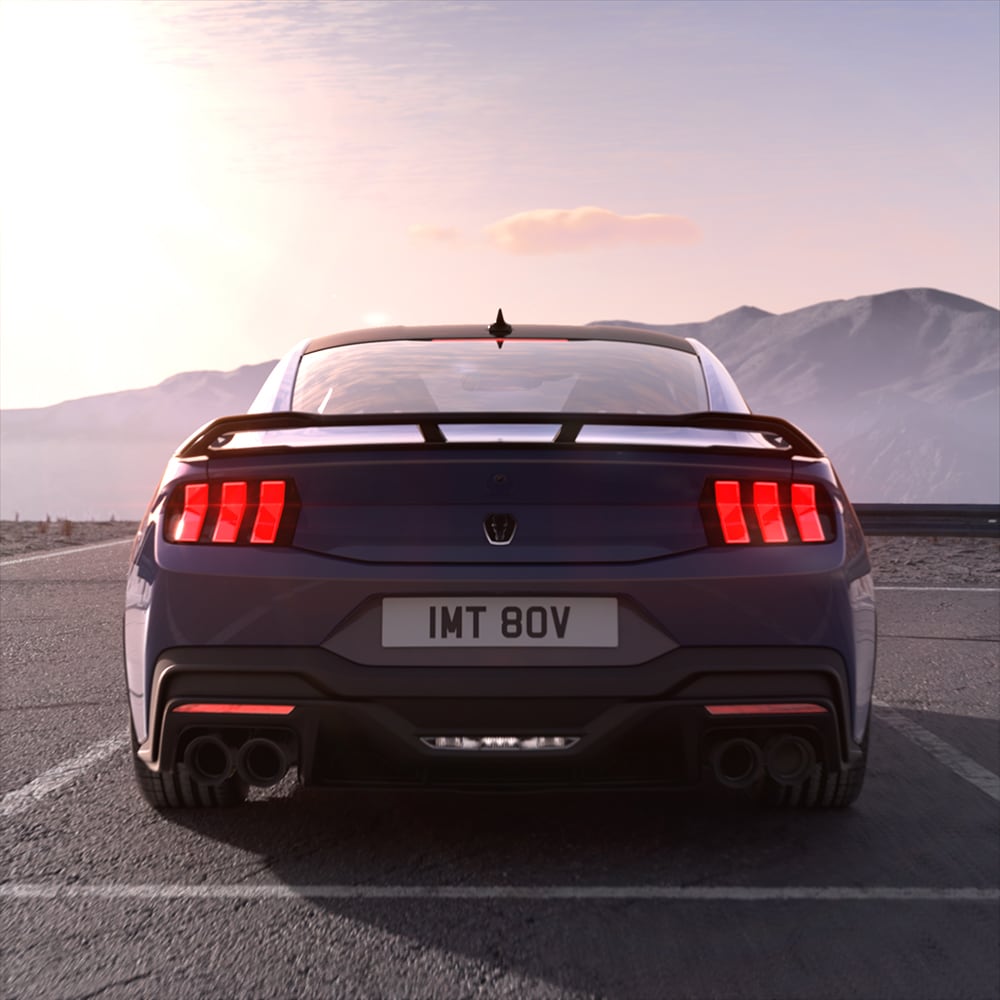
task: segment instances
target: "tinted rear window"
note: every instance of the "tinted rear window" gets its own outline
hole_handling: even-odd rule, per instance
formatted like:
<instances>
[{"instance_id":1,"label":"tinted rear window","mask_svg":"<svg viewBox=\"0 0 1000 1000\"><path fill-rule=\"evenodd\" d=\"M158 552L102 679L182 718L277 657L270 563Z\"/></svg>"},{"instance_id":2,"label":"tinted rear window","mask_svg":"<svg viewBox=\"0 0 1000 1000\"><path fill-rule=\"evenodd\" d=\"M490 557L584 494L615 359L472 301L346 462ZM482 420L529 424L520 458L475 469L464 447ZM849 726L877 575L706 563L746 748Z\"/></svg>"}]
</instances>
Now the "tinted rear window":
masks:
<instances>
[{"instance_id":1,"label":"tinted rear window","mask_svg":"<svg viewBox=\"0 0 1000 1000\"><path fill-rule=\"evenodd\" d=\"M420 340L364 343L330 348L305 355L300 362L293 395L294 410L330 414L369 414L455 412L564 412L667 415L708 410L708 401L698 356L666 347L617 341L548 341L507 339L500 350L494 340Z\"/></svg>"}]
</instances>

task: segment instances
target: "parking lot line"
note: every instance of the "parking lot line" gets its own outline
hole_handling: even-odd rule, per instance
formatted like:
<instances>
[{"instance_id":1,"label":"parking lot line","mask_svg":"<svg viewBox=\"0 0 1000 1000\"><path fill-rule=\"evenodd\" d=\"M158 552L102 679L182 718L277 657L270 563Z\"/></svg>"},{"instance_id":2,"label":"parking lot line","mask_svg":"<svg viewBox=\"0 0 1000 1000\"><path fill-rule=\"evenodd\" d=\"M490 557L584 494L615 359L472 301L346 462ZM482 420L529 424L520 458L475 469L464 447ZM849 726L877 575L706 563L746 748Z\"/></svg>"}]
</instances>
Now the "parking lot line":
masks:
<instances>
[{"instance_id":1,"label":"parking lot line","mask_svg":"<svg viewBox=\"0 0 1000 1000\"><path fill-rule=\"evenodd\" d=\"M60 550L2 560L0 560L0 569L10 566L76 553L87 552L132 542L133 538L126 538L80 546L68 547Z\"/></svg>"},{"instance_id":2,"label":"parking lot line","mask_svg":"<svg viewBox=\"0 0 1000 1000\"><path fill-rule=\"evenodd\" d=\"M81 754L58 764L19 789L6 793L0 801L0 818L8 818L25 812L46 796L69 784L100 762L124 749L128 742L127 736L120 735L92 745Z\"/></svg>"},{"instance_id":3,"label":"parking lot line","mask_svg":"<svg viewBox=\"0 0 1000 1000\"><path fill-rule=\"evenodd\" d=\"M12 883L0 885L0 900L62 901L71 899L148 900L282 900L302 898L330 899L527 900L660 900L698 902L820 901L837 902L928 902L995 903L1000 901L1000 889L969 887L752 886L667 886L461 885L372 885L214 884L104 883L98 884Z\"/></svg>"},{"instance_id":4,"label":"parking lot line","mask_svg":"<svg viewBox=\"0 0 1000 1000\"><path fill-rule=\"evenodd\" d=\"M876 717L890 726L913 743L920 747L955 774L967 781L996 801L1000 802L1000 777L971 759L937 736L880 701L873 702Z\"/></svg>"},{"instance_id":5,"label":"parking lot line","mask_svg":"<svg viewBox=\"0 0 1000 1000\"><path fill-rule=\"evenodd\" d=\"M946 592L969 593L1000 593L1000 587L972 587L918 586L886 585L874 587L875 591L925 592Z\"/></svg>"}]
</instances>

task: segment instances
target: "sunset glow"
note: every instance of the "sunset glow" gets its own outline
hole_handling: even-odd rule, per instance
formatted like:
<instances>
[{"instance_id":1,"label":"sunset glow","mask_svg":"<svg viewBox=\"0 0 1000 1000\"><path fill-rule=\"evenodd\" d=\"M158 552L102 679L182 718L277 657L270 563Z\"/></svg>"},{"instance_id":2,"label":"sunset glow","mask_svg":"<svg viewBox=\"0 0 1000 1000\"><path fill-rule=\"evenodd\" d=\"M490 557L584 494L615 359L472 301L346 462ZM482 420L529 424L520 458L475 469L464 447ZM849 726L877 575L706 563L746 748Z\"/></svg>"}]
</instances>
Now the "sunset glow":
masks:
<instances>
[{"instance_id":1,"label":"sunset glow","mask_svg":"<svg viewBox=\"0 0 1000 1000\"><path fill-rule=\"evenodd\" d=\"M904 287L933 286L998 304L998 8L975 2L867 4L807 3L354 3L130 2L126 0L1 0L0 5L0 202L0 406L12 409L157 383L180 370L238 367L276 357L301 337L380 323L486 322L501 304L510 320L571 323L612 318L664 323L704 320L744 304L780 312L822 301Z\"/></svg>"}]
</instances>

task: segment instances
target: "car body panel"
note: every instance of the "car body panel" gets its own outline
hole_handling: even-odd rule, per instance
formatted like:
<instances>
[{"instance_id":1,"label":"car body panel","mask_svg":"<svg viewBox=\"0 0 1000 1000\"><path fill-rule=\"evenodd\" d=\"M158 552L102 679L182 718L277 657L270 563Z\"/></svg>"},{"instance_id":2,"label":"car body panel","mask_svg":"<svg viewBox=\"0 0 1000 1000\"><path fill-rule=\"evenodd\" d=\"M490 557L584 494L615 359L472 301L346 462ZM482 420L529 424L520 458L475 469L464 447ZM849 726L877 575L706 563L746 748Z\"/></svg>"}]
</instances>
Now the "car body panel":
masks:
<instances>
[{"instance_id":1,"label":"car body panel","mask_svg":"<svg viewBox=\"0 0 1000 1000\"><path fill-rule=\"evenodd\" d=\"M830 463L804 434L776 419L751 416L730 375L703 345L622 328L531 327L525 337L631 340L693 355L702 367L710 412L678 415L529 413L311 414L289 412L301 355L406 338L483 339L480 327L362 330L299 344L277 364L247 416L222 419L194 434L169 464L134 546L126 593L125 663L137 757L152 773L184 769L191 743L208 735L234 747L269 740L309 783L423 783L694 783L718 741L750 732L760 743L797 733L832 773L854 766L863 754L874 672L875 616L868 557L860 527ZM293 515L280 545L216 544L179 542L178 499L189 484L259 483L287 480ZM711 487L718 480L768 484L781 493L788 544L763 544L757 527L746 545L721 544ZM448 615L449 629L396 645L382 617L404 607ZM518 618L527 612L539 635L474 644L458 631L486 614ZM568 643L554 629L613 602L616 640ZM822 542L796 538L786 497L798 485L821 497ZM788 718L715 719L706 700L788 703ZM288 716L263 720L239 714L264 698ZM226 715L209 711L219 699L230 703ZM491 518L508 526L491 538ZM544 736L552 749L533 753ZM656 757L657 738L671 751Z\"/></svg>"}]
</instances>

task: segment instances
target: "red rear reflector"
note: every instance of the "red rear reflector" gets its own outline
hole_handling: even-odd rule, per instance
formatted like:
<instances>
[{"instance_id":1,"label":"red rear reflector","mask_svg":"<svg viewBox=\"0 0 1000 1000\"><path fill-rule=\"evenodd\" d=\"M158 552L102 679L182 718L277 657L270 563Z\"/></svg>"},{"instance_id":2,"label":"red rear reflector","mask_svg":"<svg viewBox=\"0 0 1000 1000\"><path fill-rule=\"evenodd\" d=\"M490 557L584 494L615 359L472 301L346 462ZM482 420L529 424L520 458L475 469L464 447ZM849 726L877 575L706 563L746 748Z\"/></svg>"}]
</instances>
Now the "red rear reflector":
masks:
<instances>
[{"instance_id":1,"label":"red rear reflector","mask_svg":"<svg viewBox=\"0 0 1000 1000\"><path fill-rule=\"evenodd\" d=\"M263 481L260 486L259 506L251 537L251 543L271 544L275 542L284 508L285 501L286 483L282 481Z\"/></svg>"},{"instance_id":2,"label":"red rear reflector","mask_svg":"<svg viewBox=\"0 0 1000 1000\"><path fill-rule=\"evenodd\" d=\"M258 715L288 715L294 710L294 706L289 705L208 703L189 703L173 707L173 711L183 713L237 714Z\"/></svg>"},{"instance_id":3,"label":"red rear reflector","mask_svg":"<svg viewBox=\"0 0 1000 1000\"><path fill-rule=\"evenodd\" d=\"M803 542L822 542L826 540L825 534L817 512L815 487L811 484L793 484L791 488L792 507L799 534Z\"/></svg>"},{"instance_id":4,"label":"red rear reflector","mask_svg":"<svg viewBox=\"0 0 1000 1000\"><path fill-rule=\"evenodd\" d=\"M247 506L247 482L223 482L219 517L211 541L219 543L232 543L236 541Z\"/></svg>"},{"instance_id":5,"label":"red rear reflector","mask_svg":"<svg viewBox=\"0 0 1000 1000\"><path fill-rule=\"evenodd\" d=\"M755 704L733 705L713 705L705 706L708 713L713 716L771 715L793 714L797 715L814 714L824 714L828 711L824 706L807 703L788 703L786 704Z\"/></svg>"},{"instance_id":6,"label":"red rear reflector","mask_svg":"<svg viewBox=\"0 0 1000 1000\"><path fill-rule=\"evenodd\" d=\"M187 484L185 488L183 513L175 528L174 540L178 542L198 542L207 512L208 506L208 484Z\"/></svg>"},{"instance_id":7,"label":"red rear reflector","mask_svg":"<svg viewBox=\"0 0 1000 1000\"><path fill-rule=\"evenodd\" d=\"M753 482L753 497L754 509L764 542L769 543L784 543L789 540L783 522L778 493L778 484L774 482Z\"/></svg>"},{"instance_id":8,"label":"red rear reflector","mask_svg":"<svg viewBox=\"0 0 1000 1000\"><path fill-rule=\"evenodd\" d=\"M742 543L749 543L750 539L743 513L740 497L740 484L736 481L716 481L715 486L715 494L716 506L725 542L729 544Z\"/></svg>"}]
</instances>

